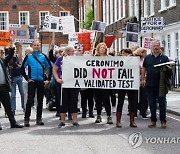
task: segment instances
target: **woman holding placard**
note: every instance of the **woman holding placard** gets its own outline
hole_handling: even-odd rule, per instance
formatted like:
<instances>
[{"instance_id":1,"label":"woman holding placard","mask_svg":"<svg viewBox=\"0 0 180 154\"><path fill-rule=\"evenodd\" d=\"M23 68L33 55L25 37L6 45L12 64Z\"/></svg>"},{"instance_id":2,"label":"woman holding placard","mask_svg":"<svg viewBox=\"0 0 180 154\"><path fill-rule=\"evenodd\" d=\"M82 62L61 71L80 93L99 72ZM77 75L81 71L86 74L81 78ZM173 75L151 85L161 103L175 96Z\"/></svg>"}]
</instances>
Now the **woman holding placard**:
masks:
<instances>
[{"instance_id":1,"label":"woman holding placard","mask_svg":"<svg viewBox=\"0 0 180 154\"><path fill-rule=\"evenodd\" d=\"M102 106L104 105L106 111L107 117L107 124L113 124L112 117L111 118L111 113L110 96L110 90L108 89L94 89L94 96L96 104L97 112L97 118L95 122L95 123L99 123L102 122L101 111L102 113ZM104 56L104 57L108 56L107 49L107 47L105 43L99 43L96 48L95 55L96 56Z\"/></svg>"},{"instance_id":2,"label":"woman holding placard","mask_svg":"<svg viewBox=\"0 0 180 154\"><path fill-rule=\"evenodd\" d=\"M72 114L72 120L73 126L78 127L79 125L77 121L77 107L78 99L79 89L77 88L63 88L62 91L62 100L60 105L60 109L61 121L59 125L57 126L60 128L64 126L65 126L65 119L67 111L70 109L70 113ZM59 84L63 84L62 75L62 69L61 71L62 65L62 61L63 57L59 57L56 61L55 64L53 68L53 74L55 79ZM73 47L67 46L64 51L64 56L74 56L74 49Z\"/></svg>"},{"instance_id":3,"label":"woman holding placard","mask_svg":"<svg viewBox=\"0 0 180 154\"><path fill-rule=\"evenodd\" d=\"M129 90L123 89L119 89L118 92L118 102L116 116L117 121L116 123L116 127L121 128L121 126L122 128L121 123L122 110L123 106L126 93L128 96L129 107L130 121L130 127L137 127L136 123L134 122L135 112L136 98L135 100L136 96L136 90ZM122 49L121 51L121 55L124 56L131 56L132 54L132 53L131 49Z\"/></svg>"}]
</instances>

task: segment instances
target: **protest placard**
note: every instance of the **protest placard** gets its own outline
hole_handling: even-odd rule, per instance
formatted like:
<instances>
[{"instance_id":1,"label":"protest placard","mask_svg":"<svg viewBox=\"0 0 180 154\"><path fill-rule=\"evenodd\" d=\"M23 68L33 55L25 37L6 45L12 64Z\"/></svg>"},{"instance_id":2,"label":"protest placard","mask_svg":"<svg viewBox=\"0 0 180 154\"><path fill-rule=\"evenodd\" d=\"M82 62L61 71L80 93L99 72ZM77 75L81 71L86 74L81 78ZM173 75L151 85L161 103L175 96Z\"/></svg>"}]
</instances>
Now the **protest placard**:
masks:
<instances>
[{"instance_id":1,"label":"protest placard","mask_svg":"<svg viewBox=\"0 0 180 154\"><path fill-rule=\"evenodd\" d=\"M112 35L108 35L107 37L106 35L104 41L108 48L110 48L116 37L117 36Z\"/></svg>"},{"instance_id":2,"label":"protest placard","mask_svg":"<svg viewBox=\"0 0 180 154\"><path fill-rule=\"evenodd\" d=\"M44 20L43 25L42 31L47 32L63 32L62 19L62 18L50 15L46 15Z\"/></svg>"},{"instance_id":3,"label":"protest placard","mask_svg":"<svg viewBox=\"0 0 180 154\"><path fill-rule=\"evenodd\" d=\"M92 23L92 30L95 30L100 32L104 32L107 24L105 22L97 21L93 20Z\"/></svg>"},{"instance_id":4,"label":"protest placard","mask_svg":"<svg viewBox=\"0 0 180 154\"><path fill-rule=\"evenodd\" d=\"M0 31L0 46L9 46L10 44L10 33L8 32Z\"/></svg>"},{"instance_id":5,"label":"protest placard","mask_svg":"<svg viewBox=\"0 0 180 154\"><path fill-rule=\"evenodd\" d=\"M10 24L11 27L9 27L10 34L12 38L13 42L15 42L28 43L28 44L33 42L33 40L37 38L37 26L35 25L19 25L18 27L18 24Z\"/></svg>"},{"instance_id":6,"label":"protest placard","mask_svg":"<svg viewBox=\"0 0 180 154\"><path fill-rule=\"evenodd\" d=\"M144 48L151 49L151 44L152 46L153 41L155 41L155 38L151 38L145 37L144 40Z\"/></svg>"},{"instance_id":7,"label":"protest placard","mask_svg":"<svg viewBox=\"0 0 180 154\"><path fill-rule=\"evenodd\" d=\"M75 33L75 27L74 20L74 16L64 16L62 17L61 17L63 29L63 34L70 34Z\"/></svg>"},{"instance_id":8,"label":"protest placard","mask_svg":"<svg viewBox=\"0 0 180 154\"><path fill-rule=\"evenodd\" d=\"M139 89L139 70L138 57L123 57L125 56L117 57L104 57L84 56L68 56L63 58L62 77L64 82L61 87L68 88L90 88L121 89Z\"/></svg>"},{"instance_id":9,"label":"protest placard","mask_svg":"<svg viewBox=\"0 0 180 154\"><path fill-rule=\"evenodd\" d=\"M141 33L157 33L162 31L164 27L163 17L141 17Z\"/></svg>"},{"instance_id":10,"label":"protest placard","mask_svg":"<svg viewBox=\"0 0 180 154\"><path fill-rule=\"evenodd\" d=\"M78 44L82 44L83 46L83 51L89 51L91 47L90 37L90 33L88 32L86 33L78 33Z\"/></svg>"},{"instance_id":11,"label":"protest placard","mask_svg":"<svg viewBox=\"0 0 180 154\"><path fill-rule=\"evenodd\" d=\"M138 42L138 36L139 24L138 23L134 23L128 22L126 28L126 42Z\"/></svg>"}]
</instances>

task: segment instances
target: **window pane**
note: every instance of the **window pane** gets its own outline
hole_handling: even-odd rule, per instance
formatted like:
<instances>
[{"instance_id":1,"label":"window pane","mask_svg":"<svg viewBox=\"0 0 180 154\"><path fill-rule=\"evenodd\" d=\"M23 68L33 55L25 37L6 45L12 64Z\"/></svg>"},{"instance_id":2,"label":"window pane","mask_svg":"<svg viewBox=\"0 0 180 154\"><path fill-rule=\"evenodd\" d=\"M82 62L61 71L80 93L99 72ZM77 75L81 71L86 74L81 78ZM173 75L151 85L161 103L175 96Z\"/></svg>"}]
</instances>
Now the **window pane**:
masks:
<instances>
[{"instance_id":1,"label":"window pane","mask_svg":"<svg viewBox=\"0 0 180 154\"><path fill-rule=\"evenodd\" d=\"M7 13L5 12L0 12L0 30L7 30Z\"/></svg>"},{"instance_id":2,"label":"window pane","mask_svg":"<svg viewBox=\"0 0 180 154\"><path fill-rule=\"evenodd\" d=\"M24 24L28 25L28 12L20 12L20 24Z\"/></svg>"},{"instance_id":3,"label":"window pane","mask_svg":"<svg viewBox=\"0 0 180 154\"><path fill-rule=\"evenodd\" d=\"M40 25L43 25L44 20L46 15L50 14L49 13L48 11L46 12L40 12Z\"/></svg>"}]
</instances>

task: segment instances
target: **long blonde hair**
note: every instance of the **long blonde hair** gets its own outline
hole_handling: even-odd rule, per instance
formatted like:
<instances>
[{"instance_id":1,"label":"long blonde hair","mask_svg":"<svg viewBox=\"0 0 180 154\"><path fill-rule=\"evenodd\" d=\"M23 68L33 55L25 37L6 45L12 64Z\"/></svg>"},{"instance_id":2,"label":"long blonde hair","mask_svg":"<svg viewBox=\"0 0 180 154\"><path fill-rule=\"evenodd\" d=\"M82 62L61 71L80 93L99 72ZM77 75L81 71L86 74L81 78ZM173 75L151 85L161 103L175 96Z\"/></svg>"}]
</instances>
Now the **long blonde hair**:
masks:
<instances>
[{"instance_id":1,"label":"long blonde hair","mask_svg":"<svg viewBox=\"0 0 180 154\"><path fill-rule=\"evenodd\" d=\"M103 42L102 42L98 44L95 51L95 56L99 56L100 55L99 52L101 46L104 45L106 49L105 48L106 52L105 54L108 55L107 49L107 45Z\"/></svg>"}]
</instances>

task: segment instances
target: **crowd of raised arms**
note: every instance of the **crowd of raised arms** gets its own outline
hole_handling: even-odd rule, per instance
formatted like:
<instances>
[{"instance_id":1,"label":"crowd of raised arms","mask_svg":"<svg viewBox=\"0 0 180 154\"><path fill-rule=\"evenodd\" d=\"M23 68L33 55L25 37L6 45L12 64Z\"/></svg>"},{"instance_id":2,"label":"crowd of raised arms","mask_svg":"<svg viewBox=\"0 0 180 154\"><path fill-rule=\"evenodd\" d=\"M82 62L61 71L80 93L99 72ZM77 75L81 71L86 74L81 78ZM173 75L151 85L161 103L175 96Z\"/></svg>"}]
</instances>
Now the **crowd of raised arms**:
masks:
<instances>
[{"instance_id":1,"label":"crowd of raised arms","mask_svg":"<svg viewBox=\"0 0 180 154\"><path fill-rule=\"evenodd\" d=\"M93 53L90 51L80 51L71 46L61 47L55 50L54 48L55 44L53 40L47 56L40 51L41 47L40 46L41 44L39 40L34 40L31 46L26 49L24 59L22 55L22 43L15 43L16 48L11 47L4 48L0 53L0 100L5 110L5 114L9 119L11 128L15 128L30 127L31 108L35 105L37 110L36 115L36 125L44 125L42 116L43 106L43 98L46 97L46 102L52 101L54 99L56 110L56 115L60 121L58 127L61 128L66 126L66 119L71 120L74 127L78 127L79 126L77 113L81 110L82 114L80 118L95 118L95 123L102 123L102 111L104 107L107 117L107 124L113 124L112 113L116 113L116 128L122 128L121 119L123 106L126 95L128 98L128 108L127 108L129 119L129 127L137 127L135 120L139 113L143 119L148 119L147 114L148 106L150 110L150 123L147 127L156 127L156 105L158 100L159 105L161 126L163 128L167 128L166 115L166 104L167 102L166 97L167 91L164 90L169 83L162 81L162 77L169 79L172 73L171 67L164 65L159 71L155 71L154 65L167 62L169 61L168 57L162 53L162 49L159 41L153 41L151 49L151 53L147 55L147 49L140 47L134 47L120 50L120 56L139 56L140 80L140 85L139 90L125 89L111 89L89 88L85 89L75 88L62 88L63 81L62 76L62 65L64 56L117 56L115 51L107 48L105 43L99 43ZM15 119L16 111L16 86L17 84L21 98L21 107L24 114L24 125L18 124ZM103 61L92 60L87 62L87 66L96 67L116 67L121 66L121 61L114 60L110 61L102 60ZM77 107L79 102L81 109ZM0 129L2 130L1 124Z\"/></svg>"}]
</instances>

